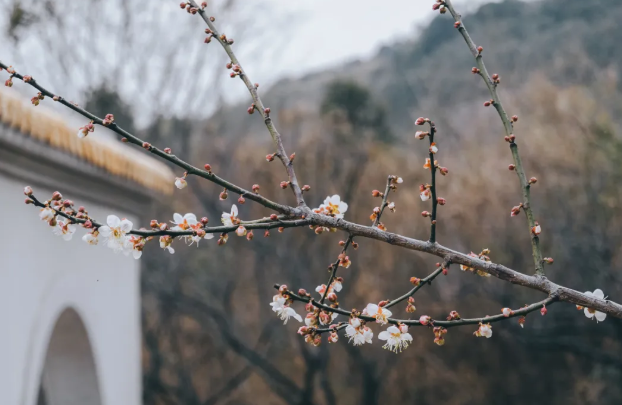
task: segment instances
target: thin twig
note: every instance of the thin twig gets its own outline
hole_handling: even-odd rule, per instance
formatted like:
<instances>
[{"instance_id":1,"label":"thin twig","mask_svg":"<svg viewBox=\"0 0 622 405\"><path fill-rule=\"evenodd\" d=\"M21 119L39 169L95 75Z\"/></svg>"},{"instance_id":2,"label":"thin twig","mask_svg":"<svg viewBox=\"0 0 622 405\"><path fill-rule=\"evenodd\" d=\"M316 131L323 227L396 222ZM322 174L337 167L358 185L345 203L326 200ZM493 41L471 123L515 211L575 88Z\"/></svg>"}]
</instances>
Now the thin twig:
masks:
<instances>
[{"instance_id":1,"label":"thin twig","mask_svg":"<svg viewBox=\"0 0 622 405\"><path fill-rule=\"evenodd\" d=\"M224 49L230 59L232 64L239 67L239 76L246 86L253 100L255 108L262 115L265 124L277 149L277 155L285 167L288 175L290 184L296 198L298 207L305 206L302 190L298 182L293 166L293 162L288 156L284 148L281 135L277 130L258 93L257 88L247 75L229 43L221 38L221 35L205 11L198 6L194 0L187 1L194 7L198 9L199 14L212 32L214 37Z\"/></svg>"},{"instance_id":2,"label":"thin twig","mask_svg":"<svg viewBox=\"0 0 622 405\"><path fill-rule=\"evenodd\" d=\"M331 274L328 281L324 292L320 300L320 303L324 303L329 290L330 285L331 285L335 278L338 267L341 260L337 259L331 266ZM341 254L345 254L353 239L353 236L349 235L342 250Z\"/></svg>"},{"instance_id":3,"label":"thin twig","mask_svg":"<svg viewBox=\"0 0 622 405\"><path fill-rule=\"evenodd\" d=\"M476 61L479 75L483 78L492 98L492 104L496 109L503 123L507 139L510 141L510 147L514 162L516 172L519 179L524 200L523 207L527 218L531 240L534 263L537 275L544 275L543 258L540 247L539 240L539 236L533 233L532 230L536 224L531 207L530 190L530 185L525 174L524 169L513 134L513 123L503 107L497 92L497 83L492 79L487 70L483 60L483 56L470 36L462 20L461 16L454 8L451 0L445 0L444 3L458 25L457 27L467 44Z\"/></svg>"}]
</instances>

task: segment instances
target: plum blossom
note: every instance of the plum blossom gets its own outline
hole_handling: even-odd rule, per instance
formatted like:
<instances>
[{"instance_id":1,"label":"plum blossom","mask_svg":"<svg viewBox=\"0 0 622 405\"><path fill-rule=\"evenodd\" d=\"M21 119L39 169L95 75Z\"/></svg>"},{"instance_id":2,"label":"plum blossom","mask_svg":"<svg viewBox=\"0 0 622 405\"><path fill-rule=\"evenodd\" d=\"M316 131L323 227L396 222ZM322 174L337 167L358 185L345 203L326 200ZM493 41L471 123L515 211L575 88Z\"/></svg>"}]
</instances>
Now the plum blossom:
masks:
<instances>
[{"instance_id":1,"label":"plum blossom","mask_svg":"<svg viewBox=\"0 0 622 405\"><path fill-rule=\"evenodd\" d=\"M97 245L99 240L98 239L98 232L96 231L92 232L90 232L85 234L82 238L82 240L91 245Z\"/></svg>"},{"instance_id":2,"label":"plum blossom","mask_svg":"<svg viewBox=\"0 0 622 405\"><path fill-rule=\"evenodd\" d=\"M426 185L420 185L420 197L422 201L426 201L430 199L432 194L431 193L430 188Z\"/></svg>"},{"instance_id":3,"label":"plum blossom","mask_svg":"<svg viewBox=\"0 0 622 405\"><path fill-rule=\"evenodd\" d=\"M277 313L281 320L284 320L285 325L291 316L292 317L300 322L302 322L301 316L295 312L295 310L288 305L286 305L286 299L283 297L278 295L273 298L273 302L269 304L271 305L273 311Z\"/></svg>"},{"instance_id":4,"label":"plum blossom","mask_svg":"<svg viewBox=\"0 0 622 405\"><path fill-rule=\"evenodd\" d=\"M372 303L369 303L362 313L375 318L377 323L383 325L387 323L387 320L393 313L389 310Z\"/></svg>"},{"instance_id":5,"label":"plum blossom","mask_svg":"<svg viewBox=\"0 0 622 405\"><path fill-rule=\"evenodd\" d=\"M351 318L348 325L345 330L345 336L349 338L349 342L353 341L353 346L358 346L367 343L372 344L373 333L369 327L364 326L359 318Z\"/></svg>"},{"instance_id":6,"label":"plum blossom","mask_svg":"<svg viewBox=\"0 0 622 405\"><path fill-rule=\"evenodd\" d=\"M237 206L233 203L230 213L223 212L221 219L222 223L226 226L232 226L238 222L238 211Z\"/></svg>"},{"instance_id":7,"label":"plum blossom","mask_svg":"<svg viewBox=\"0 0 622 405\"><path fill-rule=\"evenodd\" d=\"M348 203L342 202L339 195L336 194L332 196L327 196L322 205L318 208L313 211L317 213L334 217L338 219L343 219L344 215L348 208Z\"/></svg>"},{"instance_id":8,"label":"plum blossom","mask_svg":"<svg viewBox=\"0 0 622 405\"><path fill-rule=\"evenodd\" d=\"M68 241L72 239L73 234L76 230L75 225L71 224L66 220L59 220L53 230L54 235L62 236L65 241Z\"/></svg>"},{"instance_id":9,"label":"plum blossom","mask_svg":"<svg viewBox=\"0 0 622 405\"><path fill-rule=\"evenodd\" d=\"M506 317L510 317L513 313L513 311L509 308L505 307L507 308L502 308L501 313Z\"/></svg>"},{"instance_id":10,"label":"plum blossom","mask_svg":"<svg viewBox=\"0 0 622 405\"><path fill-rule=\"evenodd\" d=\"M404 349L406 349L413 339L411 335L408 333L408 329L407 325L403 325L396 326L392 325L385 331L380 332L377 339L384 340L387 342L383 347L384 348L397 353L399 349L400 353Z\"/></svg>"},{"instance_id":11,"label":"plum blossom","mask_svg":"<svg viewBox=\"0 0 622 405\"><path fill-rule=\"evenodd\" d=\"M49 207L46 207L41 209L39 214L39 218L44 221L49 221L53 219L55 217L56 213L54 210Z\"/></svg>"},{"instance_id":12,"label":"plum blossom","mask_svg":"<svg viewBox=\"0 0 622 405\"><path fill-rule=\"evenodd\" d=\"M187 187L187 181L183 178L176 178L174 185L179 189L183 189Z\"/></svg>"},{"instance_id":13,"label":"plum blossom","mask_svg":"<svg viewBox=\"0 0 622 405\"><path fill-rule=\"evenodd\" d=\"M139 259L142 255L143 249L146 243L146 239L140 236L134 235L130 235L126 238L125 249L124 253L127 257L131 251L134 258Z\"/></svg>"},{"instance_id":14,"label":"plum blossom","mask_svg":"<svg viewBox=\"0 0 622 405\"><path fill-rule=\"evenodd\" d=\"M586 317L590 319L594 319L595 318L597 322L601 322L605 320L607 315L605 313L586 307L577 306L577 309L583 309ZM585 295L596 298L601 299L605 299L606 297L601 289L597 289L593 292L587 291Z\"/></svg>"},{"instance_id":15,"label":"plum blossom","mask_svg":"<svg viewBox=\"0 0 622 405\"><path fill-rule=\"evenodd\" d=\"M116 215L109 215L107 218L107 226L101 226L98 230L99 234L106 239L107 246L116 252L120 252L124 250L126 241L126 234L131 230L133 226L132 222L126 219L121 220Z\"/></svg>"},{"instance_id":16,"label":"plum blossom","mask_svg":"<svg viewBox=\"0 0 622 405\"><path fill-rule=\"evenodd\" d=\"M492 328L490 324L486 324L480 323L479 329L473 334L478 337L483 337L490 338L492 335Z\"/></svg>"},{"instance_id":17,"label":"plum blossom","mask_svg":"<svg viewBox=\"0 0 622 405\"><path fill-rule=\"evenodd\" d=\"M195 226L199 223L197 219L195 214L191 213L188 213L183 216L178 213L174 213L174 220L170 222L176 225L170 229L176 231L186 231Z\"/></svg>"},{"instance_id":18,"label":"plum blossom","mask_svg":"<svg viewBox=\"0 0 622 405\"><path fill-rule=\"evenodd\" d=\"M175 252L174 248L171 247L173 240L172 236L166 235L165 236L161 236L159 240L160 244L160 247L169 251L169 253L174 254Z\"/></svg>"}]
</instances>

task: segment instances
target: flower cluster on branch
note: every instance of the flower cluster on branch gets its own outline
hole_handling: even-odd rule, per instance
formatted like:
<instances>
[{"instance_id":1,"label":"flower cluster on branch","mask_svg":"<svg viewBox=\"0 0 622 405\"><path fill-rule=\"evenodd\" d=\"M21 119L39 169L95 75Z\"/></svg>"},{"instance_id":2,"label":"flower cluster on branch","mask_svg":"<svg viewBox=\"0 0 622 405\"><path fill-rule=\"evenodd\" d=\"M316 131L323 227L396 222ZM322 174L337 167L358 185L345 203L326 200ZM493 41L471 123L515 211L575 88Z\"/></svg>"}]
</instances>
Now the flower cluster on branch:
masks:
<instances>
[{"instance_id":1,"label":"flower cluster on branch","mask_svg":"<svg viewBox=\"0 0 622 405\"><path fill-rule=\"evenodd\" d=\"M253 230L264 230L267 237L270 229L309 227L317 234L325 232L342 232L348 237L339 243L341 251L328 269L330 274L327 282L314 289L320 297L314 297L301 287L296 294L285 285L275 285L278 291L269 306L285 324L291 318L305 324L297 330L307 342L316 346L322 343L323 334L331 344L338 341L341 331L355 347L373 343L373 324L386 328L378 333L378 339L386 342L383 347L397 353L409 347L413 340L408 328L420 326L432 330L435 344L444 345L448 328L473 324L475 337L492 337L492 323L516 317L523 328L528 314L539 310L542 317L548 313L547 306L559 301L573 303L589 318L603 321L608 314L622 319L622 306L607 299L600 289L584 293L556 284L546 278L543 265L554 263L552 258L542 256L539 240L542 229L532 210L530 192L537 179L533 177L527 178L519 153L514 128L519 118L507 114L496 91L501 82L498 74L489 74L483 60L484 49L474 43L450 0L435 0L433 9L453 17L455 27L463 37L476 63L471 72L482 77L491 97L483 106L495 108L502 122L513 160L508 169L518 175L523 201L511 209L511 217L525 212L531 242L535 275L522 273L491 261L488 248L476 253L462 254L437 243L438 207L447 204L447 200L438 195L437 172L446 177L450 170L439 163L440 145L436 124L429 118L419 117L414 124L425 129L416 131L415 138L429 140L423 169L430 170L430 182L419 185L419 194L423 204L432 205L421 214L430 221L430 236L427 242L388 232L381 220L386 208L392 213L397 212L397 202L388 198L401 187L412 187L396 175L389 175L383 192L375 189L371 192L372 198L381 198L381 203L372 210L370 226L349 222L344 217L349 205L338 195L328 196L318 208L310 209L302 195L312 190L309 185L300 186L294 169L295 153L287 154L280 135L270 116L270 108L265 106L258 93L259 85L251 81L231 47L235 42L215 27L215 17L209 16L207 4L188 0L179 5L191 15L199 15L207 25L205 43L218 42L231 60L226 65L231 77L243 81L253 101L247 113L259 113L271 137L275 151L265 157L267 162L280 160L288 177L277 186L293 193L297 204L289 205L269 200L260 194L260 186L255 183L250 191L216 175L210 163L199 168L178 158L169 147L160 149L119 127L112 113L100 118L42 87L31 76L19 74L15 69L0 62L0 69L6 70L10 75L5 84L12 87L14 77L38 90L31 101L35 107L47 97L81 114L88 122L78 130L78 137L83 138L96 131L97 126L103 126L118 134L122 141L141 147L146 151L179 167L184 173L174 181L178 190L188 187L187 177L196 176L223 187L218 199L225 200L230 193L238 195L238 203L243 204L248 200L259 204L273 212L270 216L249 221L240 220L236 204L221 216L222 226L208 227L208 217L199 218L193 213L182 214L174 213L172 221L151 220L149 228L137 228L128 220L110 214L104 224L91 217L84 207L75 208L73 203L56 191L48 200L39 200L30 187L25 188L26 202L40 208L39 217L53 228L53 233L69 241L79 226L87 230L82 239L91 246L101 242L114 251L140 258L148 241L158 238L160 247L174 253L174 240L182 240L191 245L219 236L217 245L226 245L230 233L253 240ZM410 288L402 296L365 305L362 311L356 309L346 310L340 304L338 295L345 280L337 271L349 268L353 262L348 253L349 248L357 249L359 244L355 239L373 239L399 247L434 255L442 259L426 278L410 278ZM454 310L439 319L424 314L411 320L410 315L416 312L414 294L441 275L448 275L451 264L458 265L462 271L486 277L494 277L548 294L545 299L516 309L502 308L498 314L464 319ZM405 317L395 318L392 307L403 302ZM304 304L305 320L295 309L296 303Z\"/></svg>"}]
</instances>

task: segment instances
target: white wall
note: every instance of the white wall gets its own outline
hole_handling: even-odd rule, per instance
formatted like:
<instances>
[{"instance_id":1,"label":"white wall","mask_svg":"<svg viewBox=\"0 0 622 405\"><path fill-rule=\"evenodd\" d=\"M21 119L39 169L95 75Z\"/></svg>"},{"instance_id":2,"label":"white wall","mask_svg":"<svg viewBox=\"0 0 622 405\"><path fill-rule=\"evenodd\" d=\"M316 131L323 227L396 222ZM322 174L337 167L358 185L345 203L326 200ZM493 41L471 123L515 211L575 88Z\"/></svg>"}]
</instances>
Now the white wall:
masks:
<instances>
[{"instance_id":1,"label":"white wall","mask_svg":"<svg viewBox=\"0 0 622 405\"><path fill-rule=\"evenodd\" d=\"M141 401L141 367L139 281L139 263L130 256L117 255L103 246L89 246L81 240L84 231L80 228L74 235L74 239L68 242L53 234L49 226L38 219L38 209L24 204L23 183L10 179L0 172L0 209L3 214L1 222L0 244L0 405L35 405L50 336L59 315L68 307L74 308L84 323L93 351L102 405L138 405ZM137 221L121 212L108 210L91 202L74 199L77 205L85 205L92 216L104 222L107 215L111 213ZM33 184L36 195L43 200L54 190L45 190Z\"/></svg>"}]
</instances>

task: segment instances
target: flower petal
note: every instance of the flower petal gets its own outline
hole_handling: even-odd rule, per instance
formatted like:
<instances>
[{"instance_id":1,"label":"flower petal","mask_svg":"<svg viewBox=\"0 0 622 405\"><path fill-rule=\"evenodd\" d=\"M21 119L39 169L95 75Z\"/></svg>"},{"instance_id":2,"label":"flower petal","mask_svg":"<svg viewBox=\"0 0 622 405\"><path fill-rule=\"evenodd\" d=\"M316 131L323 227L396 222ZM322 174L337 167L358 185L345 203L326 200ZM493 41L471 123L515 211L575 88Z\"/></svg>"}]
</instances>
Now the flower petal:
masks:
<instances>
[{"instance_id":1,"label":"flower petal","mask_svg":"<svg viewBox=\"0 0 622 405\"><path fill-rule=\"evenodd\" d=\"M594 317L594 314L590 312L588 308L586 308L588 307L584 308L584 313L586 317L591 319L592 318Z\"/></svg>"},{"instance_id":2,"label":"flower petal","mask_svg":"<svg viewBox=\"0 0 622 405\"><path fill-rule=\"evenodd\" d=\"M214 238L214 234L210 233L206 233L204 237L204 239L208 239L206 240L212 239Z\"/></svg>"},{"instance_id":3,"label":"flower petal","mask_svg":"<svg viewBox=\"0 0 622 405\"><path fill-rule=\"evenodd\" d=\"M238 209L236 205L234 204L233 203L231 210L231 215L237 217L238 215Z\"/></svg>"},{"instance_id":4,"label":"flower petal","mask_svg":"<svg viewBox=\"0 0 622 405\"><path fill-rule=\"evenodd\" d=\"M598 311L595 312L595 316L597 320L597 321L601 322L605 320L607 315L605 313Z\"/></svg>"},{"instance_id":5,"label":"flower petal","mask_svg":"<svg viewBox=\"0 0 622 405\"><path fill-rule=\"evenodd\" d=\"M142 255L143 252L139 250L134 250L133 252L133 256L135 259L139 259Z\"/></svg>"},{"instance_id":6,"label":"flower petal","mask_svg":"<svg viewBox=\"0 0 622 405\"><path fill-rule=\"evenodd\" d=\"M122 232L126 233L132 230L133 224L132 222L126 219L123 219L120 223L120 227Z\"/></svg>"},{"instance_id":7,"label":"flower petal","mask_svg":"<svg viewBox=\"0 0 622 405\"><path fill-rule=\"evenodd\" d=\"M604 298L604 294L602 290L600 289L596 289L595 291L594 289L593 296L596 298L602 299Z\"/></svg>"},{"instance_id":8,"label":"flower petal","mask_svg":"<svg viewBox=\"0 0 622 405\"><path fill-rule=\"evenodd\" d=\"M109 227L113 228L118 227L120 223L120 218L115 215L109 215L107 218L107 223Z\"/></svg>"},{"instance_id":9,"label":"flower petal","mask_svg":"<svg viewBox=\"0 0 622 405\"><path fill-rule=\"evenodd\" d=\"M98 229L99 234L103 236L104 237L108 237L110 236L112 232L110 227L108 226L103 226Z\"/></svg>"},{"instance_id":10,"label":"flower petal","mask_svg":"<svg viewBox=\"0 0 622 405\"><path fill-rule=\"evenodd\" d=\"M388 331L383 331L378 334L378 339L383 340L388 340L391 336L391 335Z\"/></svg>"},{"instance_id":11,"label":"flower petal","mask_svg":"<svg viewBox=\"0 0 622 405\"><path fill-rule=\"evenodd\" d=\"M175 224L179 224L183 222L183 217L178 213L174 213L173 218L174 218L174 222Z\"/></svg>"}]
</instances>

